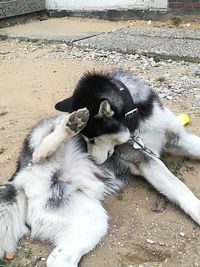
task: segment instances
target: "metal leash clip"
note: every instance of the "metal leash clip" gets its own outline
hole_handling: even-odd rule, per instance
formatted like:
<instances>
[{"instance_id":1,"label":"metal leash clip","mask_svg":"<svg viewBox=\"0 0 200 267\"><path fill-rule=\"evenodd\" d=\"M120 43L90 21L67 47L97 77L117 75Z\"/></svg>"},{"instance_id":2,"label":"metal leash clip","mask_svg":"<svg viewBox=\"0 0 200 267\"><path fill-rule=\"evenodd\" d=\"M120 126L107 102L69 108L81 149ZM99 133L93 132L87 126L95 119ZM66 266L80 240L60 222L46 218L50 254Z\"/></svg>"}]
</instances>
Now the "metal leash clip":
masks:
<instances>
[{"instance_id":1,"label":"metal leash clip","mask_svg":"<svg viewBox=\"0 0 200 267\"><path fill-rule=\"evenodd\" d=\"M154 153L154 152L147 148L143 142L140 138L139 136L139 132L137 129L137 133L130 138L133 142L133 148L137 150L141 149L148 154L157 158L159 157Z\"/></svg>"},{"instance_id":2,"label":"metal leash clip","mask_svg":"<svg viewBox=\"0 0 200 267\"><path fill-rule=\"evenodd\" d=\"M144 149L145 147L144 143L143 142L139 137L138 135L137 137L133 137L134 142L133 145L134 149L138 150L139 149Z\"/></svg>"}]
</instances>

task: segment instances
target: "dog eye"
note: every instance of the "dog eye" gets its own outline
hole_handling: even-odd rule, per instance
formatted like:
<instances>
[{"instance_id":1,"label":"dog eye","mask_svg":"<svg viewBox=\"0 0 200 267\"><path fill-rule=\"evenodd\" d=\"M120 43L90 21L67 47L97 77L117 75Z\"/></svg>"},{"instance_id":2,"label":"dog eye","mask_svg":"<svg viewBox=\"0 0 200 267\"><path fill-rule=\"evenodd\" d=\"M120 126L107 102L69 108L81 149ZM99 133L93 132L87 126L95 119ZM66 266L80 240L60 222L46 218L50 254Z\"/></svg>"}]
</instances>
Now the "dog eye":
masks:
<instances>
[{"instance_id":1,"label":"dog eye","mask_svg":"<svg viewBox=\"0 0 200 267\"><path fill-rule=\"evenodd\" d=\"M92 139L89 139L90 144L94 144L95 143L95 139L94 138L90 138Z\"/></svg>"}]
</instances>

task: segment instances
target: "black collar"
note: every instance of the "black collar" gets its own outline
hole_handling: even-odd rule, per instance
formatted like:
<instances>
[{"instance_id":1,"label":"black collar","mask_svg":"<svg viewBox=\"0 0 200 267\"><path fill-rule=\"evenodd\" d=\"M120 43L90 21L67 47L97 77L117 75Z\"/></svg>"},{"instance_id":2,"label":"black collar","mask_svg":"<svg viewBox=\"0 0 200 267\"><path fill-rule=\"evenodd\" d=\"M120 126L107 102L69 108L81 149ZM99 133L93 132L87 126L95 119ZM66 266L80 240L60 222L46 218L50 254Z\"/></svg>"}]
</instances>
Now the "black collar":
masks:
<instances>
[{"instance_id":1,"label":"black collar","mask_svg":"<svg viewBox=\"0 0 200 267\"><path fill-rule=\"evenodd\" d=\"M137 129L138 125L138 110L134 103L131 95L128 89L124 83L119 80L115 79L114 80L118 88L123 101L124 102L125 118L124 117L125 124L128 128L130 132L134 132Z\"/></svg>"}]
</instances>

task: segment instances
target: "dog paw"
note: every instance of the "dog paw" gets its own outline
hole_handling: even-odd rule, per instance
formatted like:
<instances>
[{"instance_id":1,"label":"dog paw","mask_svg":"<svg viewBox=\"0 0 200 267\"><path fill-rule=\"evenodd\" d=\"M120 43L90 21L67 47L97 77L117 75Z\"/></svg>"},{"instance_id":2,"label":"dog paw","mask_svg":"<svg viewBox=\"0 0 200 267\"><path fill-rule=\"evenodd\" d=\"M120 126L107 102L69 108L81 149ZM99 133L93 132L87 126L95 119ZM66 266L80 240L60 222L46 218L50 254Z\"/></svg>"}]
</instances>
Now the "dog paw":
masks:
<instances>
[{"instance_id":1,"label":"dog paw","mask_svg":"<svg viewBox=\"0 0 200 267\"><path fill-rule=\"evenodd\" d=\"M195 222L200 226L200 200L198 199L196 199L196 200L192 202L191 200L192 205L190 205L190 207L186 213L188 213Z\"/></svg>"},{"instance_id":2,"label":"dog paw","mask_svg":"<svg viewBox=\"0 0 200 267\"><path fill-rule=\"evenodd\" d=\"M66 125L72 132L77 133L81 131L85 126L89 118L89 112L86 107L82 109L78 109L80 110L75 111L69 115L68 121Z\"/></svg>"},{"instance_id":3,"label":"dog paw","mask_svg":"<svg viewBox=\"0 0 200 267\"><path fill-rule=\"evenodd\" d=\"M48 157L51 153L49 150L45 152L40 150L39 148L37 151L36 149L34 153L33 154L32 159L32 163L40 163L44 161L45 161L46 157L47 159Z\"/></svg>"},{"instance_id":4,"label":"dog paw","mask_svg":"<svg viewBox=\"0 0 200 267\"><path fill-rule=\"evenodd\" d=\"M32 163L40 163L44 161L46 157L46 155L39 153L41 152L35 151L33 154L32 159Z\"/></svg>"}]
</instances>

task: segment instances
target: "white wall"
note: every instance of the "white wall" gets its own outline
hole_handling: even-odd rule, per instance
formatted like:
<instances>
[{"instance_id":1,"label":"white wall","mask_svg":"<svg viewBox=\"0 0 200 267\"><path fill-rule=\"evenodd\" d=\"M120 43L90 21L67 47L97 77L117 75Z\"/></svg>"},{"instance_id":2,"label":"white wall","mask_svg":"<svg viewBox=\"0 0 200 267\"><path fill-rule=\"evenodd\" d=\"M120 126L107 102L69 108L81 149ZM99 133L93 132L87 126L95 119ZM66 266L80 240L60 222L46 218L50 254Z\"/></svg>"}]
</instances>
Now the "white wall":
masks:
<instances>
[{"instance_id":1,"label":"white wall","mask_svg":"<svg viewBox=\"0 0 200 267\"><path fill-rule=\"evenodd\" d=\"M116 9L166 9L167 7L167 0L46 0L46 7L47 9L56 10L97 10Z\"/></svg>"}]
</instances>

